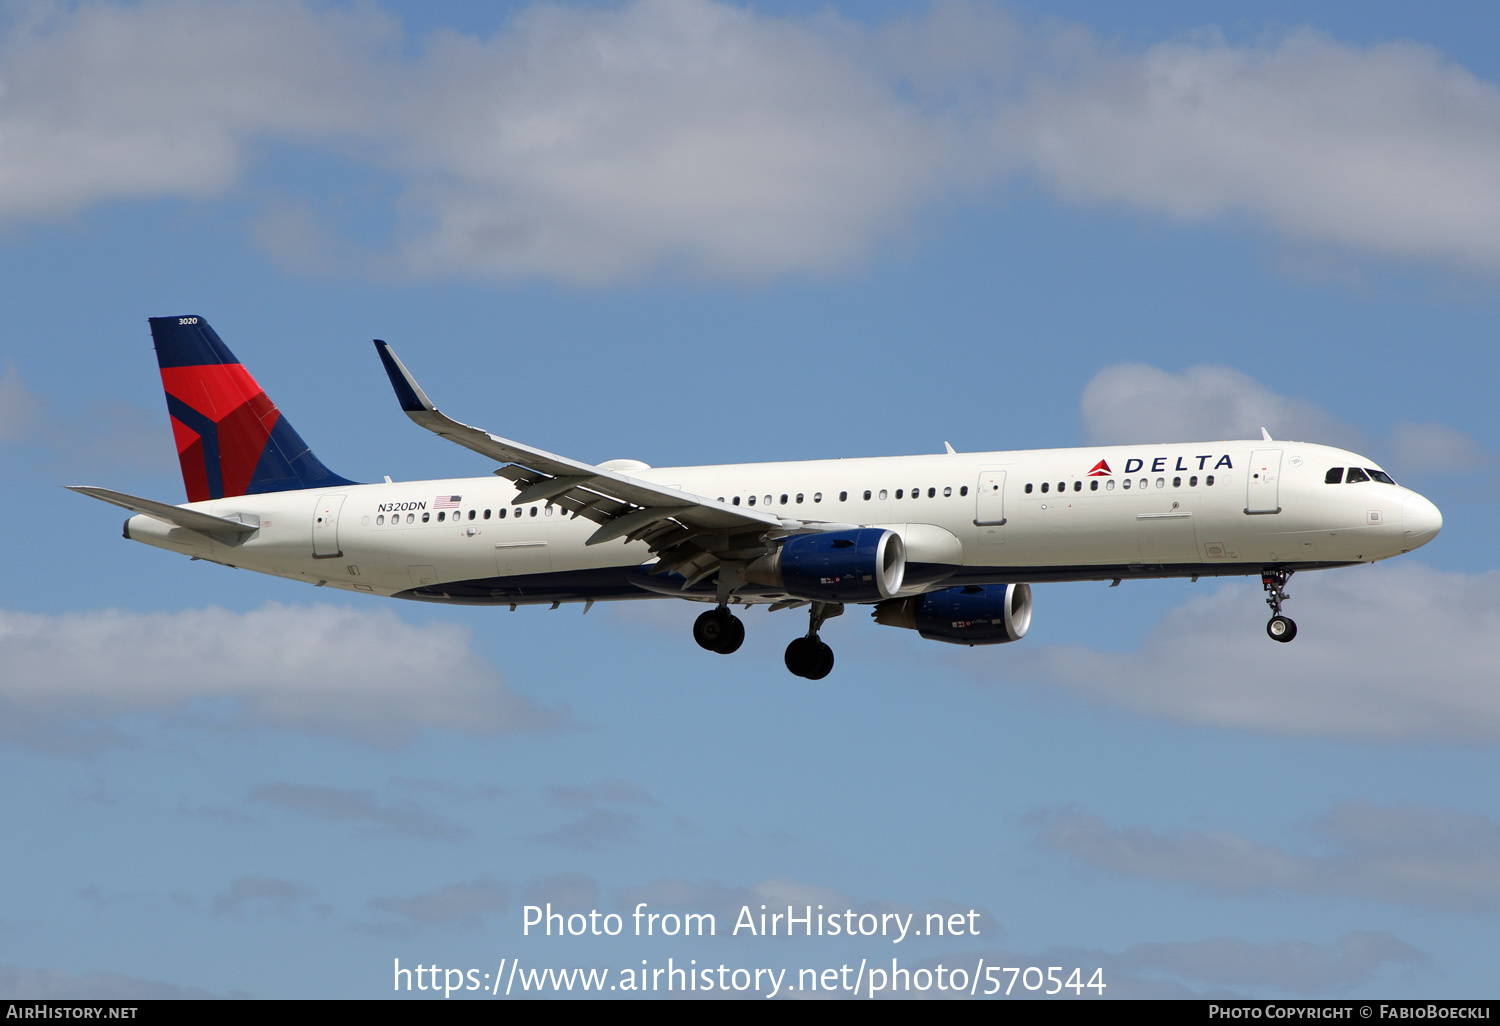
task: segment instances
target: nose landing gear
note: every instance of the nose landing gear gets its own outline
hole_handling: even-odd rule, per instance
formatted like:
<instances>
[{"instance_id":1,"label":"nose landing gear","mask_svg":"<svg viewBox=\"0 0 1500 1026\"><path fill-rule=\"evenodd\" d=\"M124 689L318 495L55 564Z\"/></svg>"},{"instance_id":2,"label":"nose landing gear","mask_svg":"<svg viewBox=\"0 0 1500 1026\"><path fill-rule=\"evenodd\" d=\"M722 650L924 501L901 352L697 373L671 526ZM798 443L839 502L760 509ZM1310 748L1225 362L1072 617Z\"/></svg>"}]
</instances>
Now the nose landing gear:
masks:
<instances>
[{"instance_id":1,"label":"nose landing gear","mask_svg":"<svg viewBox=\"0 0 1500 1026\"><path fill-rule=\"evenodd\" d=\"M842 603L812 602L809 612L809 630L807 635L793 640L787 647L784 660L789 671L795 675L812 680L822 679L830 673L835 661L831 648L818 637L818 632L825 620L843 613Z\"/></svg>"},{"instance_id":2,"label":"nose landing gear","mask_svg":"<svg viewBox=\"0 0 1500 1026\"><path fill-rule=\"evenodd\" d=\"M742 621L731 613L724 605L699 615L693 627L694 640L704 649L726 655L735 652L744 641L745 631Z\"/></svg>"},{"instance_id":3,"label":"nose landing gear","mask_svg":"<svg viewBox=\"0 0 1500 1026\"><path fill-rule=\"evenodd\" d=\"M1266 601L1273 614L1266 627L1267 634L1273 640L1284 643L1289 642L1295 638L1297 631L1295 622L1281 613L1282 604L1288 597L1284 589L1291 575L1289 571L1274 570L1262 572L1262 585L1268 596Z\"/></svg>"}]
</instances>

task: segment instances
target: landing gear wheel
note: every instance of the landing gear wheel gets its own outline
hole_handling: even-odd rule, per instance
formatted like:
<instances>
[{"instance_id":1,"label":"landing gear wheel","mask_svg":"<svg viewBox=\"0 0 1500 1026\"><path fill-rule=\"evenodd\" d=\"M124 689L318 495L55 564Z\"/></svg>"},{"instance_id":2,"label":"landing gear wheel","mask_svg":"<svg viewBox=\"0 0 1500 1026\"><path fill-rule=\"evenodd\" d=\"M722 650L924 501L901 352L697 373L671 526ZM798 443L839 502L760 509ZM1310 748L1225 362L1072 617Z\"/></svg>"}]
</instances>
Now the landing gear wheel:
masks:
<instances>
[{"instance_id":1,"label":"landing gear wheel","mask_svg":"<svg viewBox=\"0 0 1500 1026\"><path fill-rule=\"evenodd\" d=\"M737 617L729 614L731 629L729 633L715 650L719 654L730 654L738 650L744 642L745 636L745 629L742 621Z\"/></svg>"},{"instance_id":2,"label":"landing gear wheel","mask_svg":"<svg viewBox=\"0 0 1500 1026\"><path fill-rule=\"evenodd\" d=\"M737 650L743 642L745 634L742 622L725 608L716 608L700 615L695 622L693 629L694 640L704 649L721 654L729 654Z\"/></svg>"},{"instance_id":3,"label":"landing gear wheel","mask_svg":"<svg viewBox=\"0 0 1500 1026\"><path fill-rule=\"evenodd\" d=\"M789 671L798 676L812 680L822 679L830 673L835 661L832 649L816 637L801 637L793 640L787 647L785 655L785 663Z\"/></svg>"},{"instance_id":4,"label":"landing gear wheel","mask_svg":"<svg viewBox=\"0 0 1500 1026\"><path fill-rule=\"evenodd\" d=\"M1282 615L1276 615L1269 620L1266 628L1268 636L1276 641L1284 643L1292 641L1296 637L1297 629L1295 622L1289 618Z\"/></svg>"},{"instance_id":5,"label":"landing gear wheel","mask_svg":"<svg viewBox=\"0 0 1500 1026\"><path fill-rule=\"evenodd\" d=\"M1291 575L1290 571L1273 569L1262 571L1262 586L1267 595L1266 601L1273 614L1266 627L1267 634L1273 640L1284 643L1289 642L1296 636L1297 628L1293 620L1281 614L1282 605L1288 597L1285 591L1285 586Z\"/></svg>"}]
</instances>

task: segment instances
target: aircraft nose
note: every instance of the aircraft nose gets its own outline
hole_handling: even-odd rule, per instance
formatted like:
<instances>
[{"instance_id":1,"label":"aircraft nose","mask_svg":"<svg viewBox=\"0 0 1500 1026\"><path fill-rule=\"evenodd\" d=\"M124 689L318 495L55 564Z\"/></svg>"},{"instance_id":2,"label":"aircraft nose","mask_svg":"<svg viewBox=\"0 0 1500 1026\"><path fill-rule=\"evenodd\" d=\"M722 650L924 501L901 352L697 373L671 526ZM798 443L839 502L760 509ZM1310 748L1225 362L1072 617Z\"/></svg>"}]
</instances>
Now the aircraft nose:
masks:
<instances>
[{"instance_id":1,"label":"aircraft nose","mask_svg":"<svg viewBox=\"0 0 1500 1026\"><path fill-rule=\"evenodd\" d=\"M1442 528L1442 514L1433 503L1419 494L1411 493L1404 501L1402 510L1404 538L1408 550L1417 548L1432 540Z\"/></svg>"}]
</instances>

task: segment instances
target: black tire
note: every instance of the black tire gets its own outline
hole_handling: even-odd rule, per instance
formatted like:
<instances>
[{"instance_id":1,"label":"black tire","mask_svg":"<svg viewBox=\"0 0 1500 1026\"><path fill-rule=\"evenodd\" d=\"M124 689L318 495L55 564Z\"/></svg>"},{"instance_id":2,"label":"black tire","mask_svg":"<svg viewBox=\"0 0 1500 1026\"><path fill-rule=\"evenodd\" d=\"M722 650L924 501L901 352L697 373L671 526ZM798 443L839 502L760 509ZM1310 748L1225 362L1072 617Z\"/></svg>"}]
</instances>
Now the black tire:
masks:
<instances>
[{"instance_id":1,"label":"black tire","mask_svg":"<svg viewBox=\"0 0 1500 1026\"><path fill-rule=\"evenodd\" d=\"M693 627L693 637L699 646L710 651L721 651L721 647L733 634L732 624L736 619L725 610L715 608L702 614L697 618Z\"/></svg>"},{"instance_id":2,"label":"black tire","mask_svg":"<svg viewBox=\"0 0 1500 1026\"><path fill-rule=\"evenodd\" d=\"M731 654L739 649L745 640L745 629L742 621L731 614L728 618L730 628L721 641L718 647L713 650L720 654Z\"/></svg>"},{"instance_id":3,"label":"black tire","mask_svg":"<svg viewBox=\"0 0 1500 1026\"><path fill-rule=\"evenodd\" d=\"M1296 623L1289 618L1281 615L1276 615L1269 620L1266 628L1268 636L1273 640L1284 643L1290 642L1295 638L1297 631Z\"/></svg>"},{"instance_id":4,"label":"black tire","mask_svg":"<svg viewBox=\"0 0 1500 1026\"><path fill-rule=\"evenodd\" d=\"M821 643L815 639L806 637L799 637L790 642L785 651L784 662L789 671L798 677L811 678L811 674L819 668L821 660L818 649Z\"/></svg>"},{"instance_id":5,"label":"black tire","mask_svg":"<svg viewBox=\"0 0 1500 1026\"><path fill-rule=\"evenodd\" d=\"M818 661L816 667L810 672L804 675L811 680L821 680L831 672L835 661L832 649L825 643L817 641L817 653Z\"/></svg>"}]
</instances>

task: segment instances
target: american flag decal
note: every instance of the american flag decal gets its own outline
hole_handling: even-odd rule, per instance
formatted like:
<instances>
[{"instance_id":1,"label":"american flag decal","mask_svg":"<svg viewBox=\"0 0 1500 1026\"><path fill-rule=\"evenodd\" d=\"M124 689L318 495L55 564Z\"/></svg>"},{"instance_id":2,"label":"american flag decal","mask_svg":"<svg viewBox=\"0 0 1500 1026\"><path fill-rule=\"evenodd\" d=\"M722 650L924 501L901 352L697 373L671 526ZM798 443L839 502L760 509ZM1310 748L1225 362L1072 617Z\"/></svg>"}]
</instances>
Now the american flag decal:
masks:
<instances>
[{"instance_id":1,"label":"american flag decal","mask_svg":"<svg viewBox=\"0 0 1500 1026\"><path fill-rule=\"evenodd\" d=\"M434 501L434 508L438 510L458 508L461 504L462 496L458 495L448 495L446 496L437 496Z\"/></svg>"}]
</instances>

